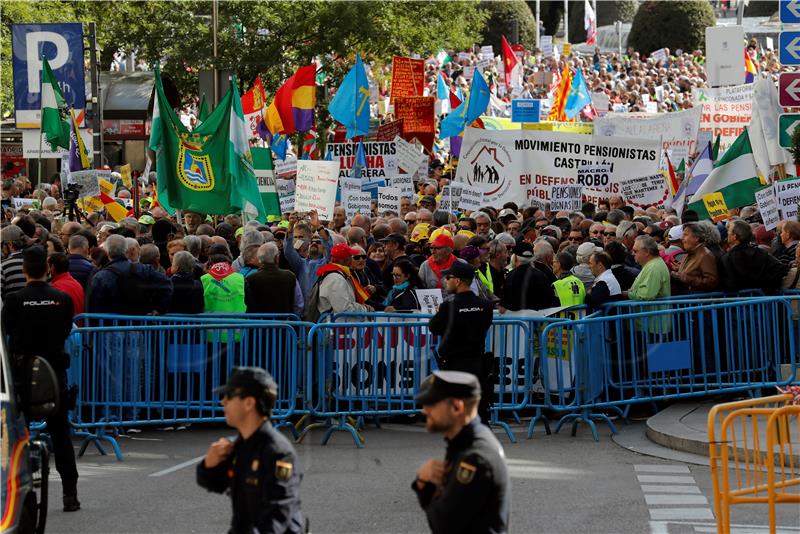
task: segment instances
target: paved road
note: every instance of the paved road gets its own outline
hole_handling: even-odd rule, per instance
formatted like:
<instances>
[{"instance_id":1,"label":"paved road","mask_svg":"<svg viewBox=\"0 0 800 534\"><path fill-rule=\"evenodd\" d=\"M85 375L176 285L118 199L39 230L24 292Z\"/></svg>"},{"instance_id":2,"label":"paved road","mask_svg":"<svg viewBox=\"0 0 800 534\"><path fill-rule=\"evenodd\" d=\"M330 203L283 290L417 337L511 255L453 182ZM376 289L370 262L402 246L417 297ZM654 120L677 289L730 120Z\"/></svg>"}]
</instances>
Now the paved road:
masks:
<instances>
[{"instance_id":1,"label":"paved road","mask_svg":"<svg viewBox=\"0 0 800 534\"><path fill-rule=\"evenodd\" d=\"M595 443L583 428L574 439L566 432L550 436L539 434L532 440L525 440L522 427L516 427L520 442L513 446L502 435L512 479L512 532L569 533L694 533L715 532L709 467L637 454L612 442L607 429L601 427L601 442ZM56 473L52 477L48 533L101 533L156 532L185 533L226 532L231 508L227 497L209 493L195 485L193 461L202 456L210 442L231 432L222 426L193 428L180 431L147 431L119 439L126 458L120 463L112 456L100 456L91 448L79 462L81 511L70 514L60 511L60 484ZM297 448L305 475L302 489L303 505L315 533L424 533L427 527L410 486L416 467L429 457L442 457L444 448L440 436L427 434L422 425L397 425L365 430L366 448L357 451L347 433L336 434L328 446L320 447L321 433L313 433ZM750 526L737 530L742 534L765 531L751 527L767 524L765 506L735 510L732 523ZM784 504L779 517L785 533L800 534L800 516ZM643 432L641 425L623 430L630 433Z\"/></svg>"}]
</instances>

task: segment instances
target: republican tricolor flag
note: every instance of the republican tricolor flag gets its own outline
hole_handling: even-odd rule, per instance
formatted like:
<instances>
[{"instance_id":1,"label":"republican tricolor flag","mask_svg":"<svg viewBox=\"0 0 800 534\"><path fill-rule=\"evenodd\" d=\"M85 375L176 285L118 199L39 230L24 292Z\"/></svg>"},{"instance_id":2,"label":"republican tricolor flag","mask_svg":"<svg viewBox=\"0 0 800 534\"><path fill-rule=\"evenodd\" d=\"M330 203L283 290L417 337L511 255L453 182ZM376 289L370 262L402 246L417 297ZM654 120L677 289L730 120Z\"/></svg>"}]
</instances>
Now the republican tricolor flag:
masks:
<instances>
[{"instance_id":1,"label":"republican tricolor flag","mask_svg":"<svg viewBox=\"0 0 800 534\"><path fill-rule=\"evenodd\" d=\"M745 83L753 83L755 77L758 72L756 67L749 54L746 47L744 51L745 75Z\"/></svg>"}]
</instances>

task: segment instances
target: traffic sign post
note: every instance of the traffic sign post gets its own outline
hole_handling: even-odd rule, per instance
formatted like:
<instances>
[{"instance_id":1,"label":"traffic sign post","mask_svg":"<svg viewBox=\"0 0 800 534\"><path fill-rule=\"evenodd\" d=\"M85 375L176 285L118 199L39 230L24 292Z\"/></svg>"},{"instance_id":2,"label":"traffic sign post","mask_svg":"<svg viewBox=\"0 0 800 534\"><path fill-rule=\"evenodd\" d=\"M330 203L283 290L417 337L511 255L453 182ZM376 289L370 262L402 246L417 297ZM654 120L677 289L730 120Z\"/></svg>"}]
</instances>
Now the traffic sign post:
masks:
<instances>
[{"instance_id":1,"label":"traffic sign post","mask_svg":"<svg viewBox=\"0 0 800 534\"><path fill-rule=\"evenodd\" d=\"M780 22L784 24L800 24L800 0L780 0L780 7L779 12Z\"/></svg>"},{"instance_id":2,"label":"traffic sign post","mask_svg":"<svg viewBox=\"0 0 800 534\"><path fill-rule=\"evenodd\" d=\"M781 106L786 107L800 107L800 72L795 72L791 73L781 73L779 80L779 101Z\"/></svg>"},{"instance_id":3,"label":"traffic sign post","mask_svg":"<svg viewBox=\"0 0 800 534\"><path fill-rule=\"evenodd\" d=\"M790 114L781 114L779 117L779 143L782 148L791 148L792 143L791 142L792 135L796 128L800 126L800 113L794 113Z\"/></svg>"},{"instance_id":4,"label":"traffic sign post","mask_svg":"<svg viewBox=\"0 0 800 534\"><path fill-rule=\"evenodd\" d=\"M784 65L800 65L800 31L781 31L779 39L779 60Z\"/></svg>"}]
</instances>

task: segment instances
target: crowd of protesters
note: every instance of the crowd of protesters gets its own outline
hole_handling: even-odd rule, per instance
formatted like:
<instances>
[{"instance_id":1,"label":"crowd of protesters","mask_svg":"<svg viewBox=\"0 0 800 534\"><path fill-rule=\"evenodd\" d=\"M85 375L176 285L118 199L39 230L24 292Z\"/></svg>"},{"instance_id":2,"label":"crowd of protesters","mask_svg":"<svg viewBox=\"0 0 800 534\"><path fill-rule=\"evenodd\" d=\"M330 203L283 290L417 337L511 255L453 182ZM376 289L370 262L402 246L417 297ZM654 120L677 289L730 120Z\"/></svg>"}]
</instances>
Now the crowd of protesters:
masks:
<instances>
[{"instance_id":1,"label":"crowd of protesters","mask_svg":"<svg viewBox=\"0 0 800 534\"><path fill-rule=\"evenodd\" d=\"M404 202L398 212L358 214L349 219L338 205L330 221L321 220L316 213L290 213L264 224L254 220L243 224L239 215L216 216L184 211L180 221L156 206L140 215L109 223L96 213L89 222L64 221L60 198L49 209L5 211L10 218L2 227L2 298L26 286L21 253L32 244L46 245L51 283L73 299L75 312L118 313L130 315L215 312L284 313L315 319L325 312L372 311L412 311L420 308L415 289L439 288L448 296L443 274L456 262L465 262L476 271L470 286L475 294L492 302L497 310L535 310L584 304L595 310L609 301L626 299L647 300L673 295L760 290L766 293L800 286L798 262L799 221L782 221L774 231L766 231L756 207L744 207L724 223L701 222L691 210L681 214L653 207L644 210L628 206L619 195L597 205L585 204L581 211L554 213L534 207L521 208L512 203L465 213L451 213L437 209L441 164L433 164L428 179L419 182L419 202Z\"/></svg>"}]
</instances>

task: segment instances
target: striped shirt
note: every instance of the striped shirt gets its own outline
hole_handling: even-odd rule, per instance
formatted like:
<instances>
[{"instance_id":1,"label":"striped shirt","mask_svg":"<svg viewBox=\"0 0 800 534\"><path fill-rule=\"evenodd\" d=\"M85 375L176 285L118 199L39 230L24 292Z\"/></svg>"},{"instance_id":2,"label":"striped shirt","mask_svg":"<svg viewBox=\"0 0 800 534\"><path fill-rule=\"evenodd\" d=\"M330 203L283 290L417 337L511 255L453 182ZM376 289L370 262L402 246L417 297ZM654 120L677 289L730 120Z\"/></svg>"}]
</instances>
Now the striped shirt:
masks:
<instances>
[{"instance_id":1,"label":"striped shirt","mask_svg":"<svg viewBox=\"0 0 800 534\"><path fill-rule=\"evenodd\" d=\"M9 295L26 287L26 279L22 269L23 261L23 251L16 251L0 262L0 289L3 301Z\"/></svg>"}]
</instances>

